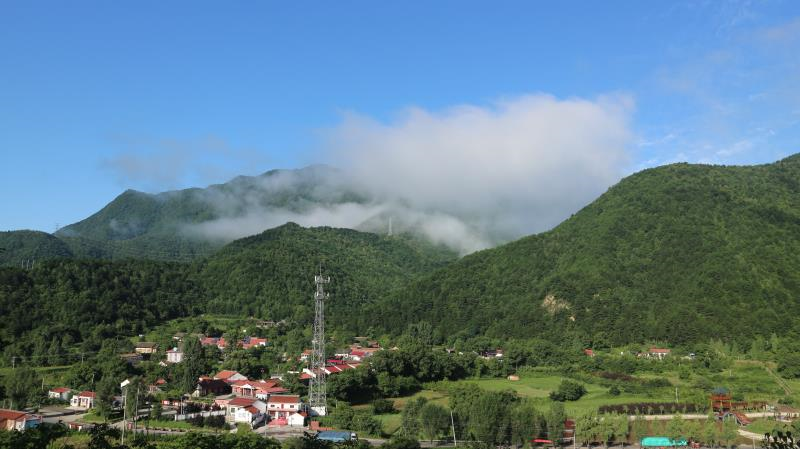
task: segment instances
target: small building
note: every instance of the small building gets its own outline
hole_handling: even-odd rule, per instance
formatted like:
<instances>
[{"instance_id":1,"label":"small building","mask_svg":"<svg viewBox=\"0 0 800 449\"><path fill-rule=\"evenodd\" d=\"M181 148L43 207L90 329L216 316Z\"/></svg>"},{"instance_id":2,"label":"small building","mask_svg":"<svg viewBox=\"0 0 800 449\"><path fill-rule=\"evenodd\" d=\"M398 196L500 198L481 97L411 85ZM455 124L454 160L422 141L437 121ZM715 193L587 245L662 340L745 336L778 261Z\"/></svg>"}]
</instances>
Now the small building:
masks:
<instances>
[{"instance_id":1,"label":"small building","mask_svg":"<svg viewBox=\"0 0 800 449\"><path fill-rule=\"evenodd\" d=\"M153 342L139 342L135 344L135 352L139 354L143 354L148 355L153 354L157 352L158 347L157 343Z\"/></svg>"},{"instance_id":2,"label":"small building","mask_svg":"<svg viewBox=\"0 0 800 449\"><path fill-rule=\"evenodd\" d=\"M87 410L93 408L95 405L95 400L96 394L91 391L83 391L73 396L70 401L70 406Z\"/></svg>"},{"instance_id":3,"label":"small building","mask_svg":"<svg viewBox=\"0 0 800 449\"><path fill-rule=\"evenodd\" d=\"M293 413L298 412L302 410L302 403L299 395L273 395L269 397L267 404L267 412L271 418L286 418Z\"/></svg>"},{"instance_id":4,"label":"small building","mask_svg":"<svg viewBox=\"0 0 800 449\"><path fill-rule=\"evenodd\" d=\"M212 378L224 381L228 383L232 383L236 381L243 380L248 380L247 377L235 371L229 370L223 370L216 374Z\"/></svg>"},{"instance_id":5,"label":"small building","mask_svg":"<svg viewBox=\"0 0 800 449\"><path fill-rule=\"evenodd\" d=\"M42 417L38 415L34 415L23 411L4 409L0 409L0 429L9 431L14 430L21 431L30 428L36 427L42 423Z\"/></svg>"},{"instance_id":6,"label":"small building","mask_svg":"<svg viewBox=\"0 0 800 449\"><path fill-rule=\"evenodd\" d=\"M287 418L287 424L291 427L305 427L306 423L307 415L305 412L297 412L290 414Z\"/></svg>"},{"instance_id":7,"label":"small building","mask_svg":"<svg viewBox=\"0 0 800 449\"><path fill-rule=\"evenodd\" d=\"M48 398L52 399L56 399L65 401L69 401L72 394L72 390L66 387L56 387L58 388L53 388L48 391Z\"/></svg>"},{"instance_id":8,"label":"small building","mask_svg":"<svg viewBox=\"0 0 800 449\"><path fill-rule=\"evenodd\" d=\"M265 347L267 343L267 338L251 337L246 337L240 342L243 349L247 349L258 346Z\"/></svg>"},{"instance_id":9,"label":"small building","mask_svg":"<svg viewBox=\"0 0 800 449\"><path fill-rule=\"evenodd\" d=\"M267 406L263 401L253 398L236 397L228 401L226 407L226 415L229 420L235 420L236 413L240 409L249 407L253 407L258 410L262 414L266 412Z\"/></svg>"},{"instance_id":10,"label":"small building","mask_svg":"<svg viewBox=\"0 0 800 449\"><path fill-rule=\"evenodd\" d=\"M589 348L585 349L584 350L584 354L589 357L594 357L595 355L594 351L591 349L587 349Z\"/></svg>"},{"instance_id":11,"label":"small building","mask_svg":"<svg viewBox=\"0 0 800 449\"><path fill-rule=\"evenodd\" d=\"M240 407L235 410L233 421L237 423L244 423L248 424L252 427L254 427L265 420L266 415L257 408L251 405L251 406Z\"/></svg>"},{"instance_id":12,"label":"small building","mask_svg":"<svg viewBox=\"0 0 800 449\"><path fill-rule=\"evenodd\" d=\"M167 363L179 363L183 361L184 354L182 350L181 350L176 347L166 351L166 359Z\"/></svg>"},{"instance_id":13,"label":"small building","mask_svg":"<svg viewBox=\"0 0 800 449\"><path fill-rule=\"evenodd\" d=\"M200 379L197 384L195 390L191 395L197 397L202 396L206 396L210 394L217 395L223 395L230 394L232 390L230 385L226 382L220 379Z\"/></svg>"},{"instance_id":14,"label":"small building","mask_svg":"<svg viewBox=\"0 0 800 449\"><path fill-rule=\"evenodd\" d=\"M671 354L671 349L653 347L649 350L648 354L648 358L652 358L662 360Z\"/></svg>"}]
</instances>

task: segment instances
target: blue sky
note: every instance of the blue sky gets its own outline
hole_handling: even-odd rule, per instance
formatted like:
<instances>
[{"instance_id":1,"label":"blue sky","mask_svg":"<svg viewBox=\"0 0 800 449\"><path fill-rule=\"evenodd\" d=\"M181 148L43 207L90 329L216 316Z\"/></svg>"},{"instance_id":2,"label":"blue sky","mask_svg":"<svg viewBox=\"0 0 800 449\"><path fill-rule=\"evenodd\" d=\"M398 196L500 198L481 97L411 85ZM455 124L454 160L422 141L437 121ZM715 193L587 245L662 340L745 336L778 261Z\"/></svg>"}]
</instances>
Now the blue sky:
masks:
<instances>
[{"instance_id":1,"label":"blue sky","mask_svg":"<svg viewBox=\"0 0 800 449\"><path fill-rule=\"evenodd\" d=\"M671 2L393 2L55 2L32 1L0 3L0 230L30 228L52 232L56 224L65 225L90 215L127 188L154 191L223 182L238 174L257 174L272 168L293 168L316 162L338 163L329 141L353 115L391 128L410 107L435 115L465 105L491 109L493 104L530 95L548 95L558 100L624 98L627 128L625 172L676 161L734 164L766 163L800 151L800 1L733 2L713 1Z\"/></svg>"}]
</instances>

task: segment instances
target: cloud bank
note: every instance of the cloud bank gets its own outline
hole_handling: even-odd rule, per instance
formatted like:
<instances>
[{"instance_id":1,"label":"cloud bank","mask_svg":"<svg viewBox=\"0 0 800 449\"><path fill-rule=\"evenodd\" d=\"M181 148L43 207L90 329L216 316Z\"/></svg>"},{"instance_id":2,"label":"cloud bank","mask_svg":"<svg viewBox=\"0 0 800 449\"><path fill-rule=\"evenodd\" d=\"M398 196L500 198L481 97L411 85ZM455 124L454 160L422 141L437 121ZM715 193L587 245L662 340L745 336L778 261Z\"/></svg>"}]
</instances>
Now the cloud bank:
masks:
<instances>
[{"instance_id":1,"label":"cloud bank","mask_svg":"<svg viewBox=\"0 0 800 449\"><path fill-rule=\"evenodd\" d=\"M627 124L633 101L624 96L604 97L593 101L580 99L559 100L551 96L535 95L502 101L488 107L460 106L438 113L416 108L409 109L396 121L384 124L359 115L348 115L341 125L328 134L326 146L341 166L381 199L405 202L416 210L443 214L463 222L468 228L475 229L486 242L502 241L551 228L595 198L620 178L629 160L627 149L633 137Z\"/></svg>"},{"instance_id":2,"label":"cloud bank","mask_svg":"<svg viewBox=\"0 0 800 449\"><path fill-rule=\"evenodd\" d=\"M191 226L190 231L208 237L228 239L250 235L290 221L306 226L324 225L386 231L390 216L396 231L411 231L466 253L553 227L598 196L621 177L629 162L628 148L633 138L628 123L633 101L624 96L608 96L593 100L579 99L560 100L545 94L508 99L486 106L462 105L438 112L415 108L407 109L394 121L383 123L358 114L347 114L339 125L325 132L319 156L342 170L333 176L326 170L284 172L278 177L257 178L261 188L228 191L206 199L216 205L222 218ZM276 196L275 192L309 189L313 185L310 196L323 200L272 205L263 198Z\"/></svg>"}]
</instances>

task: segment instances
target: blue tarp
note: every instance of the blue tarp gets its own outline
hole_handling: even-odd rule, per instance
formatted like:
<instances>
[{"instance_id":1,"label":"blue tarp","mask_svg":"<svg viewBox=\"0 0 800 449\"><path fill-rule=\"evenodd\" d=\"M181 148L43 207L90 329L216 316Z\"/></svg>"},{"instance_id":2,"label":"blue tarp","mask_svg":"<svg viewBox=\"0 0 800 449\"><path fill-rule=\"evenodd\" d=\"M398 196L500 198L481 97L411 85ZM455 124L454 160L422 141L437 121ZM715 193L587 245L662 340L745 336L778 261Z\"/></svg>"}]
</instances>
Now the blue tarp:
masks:
<instances>
[{"instance_id":1,"label":"blue tarp","mask_svg":"<svg viewBox=\"0 0 800 449\"><path fill-rule=\"evenodd\" d=\"M335 442L343 442L351 440L351 433L346 431L329 431L321 431L317 434L317 438L320 440Z\"/></svg>"},{"instance_id":2,"label":"blue tarp","mask_svg":"<svg viewBox=\"0 0 800 449\"><path fill-rule=\"evenodd\" d=\"M667 437L646 437L641 440L641 447L665 447L686 446L688 441L684 440L673 440Z\"/></svg>"}]
</instances>

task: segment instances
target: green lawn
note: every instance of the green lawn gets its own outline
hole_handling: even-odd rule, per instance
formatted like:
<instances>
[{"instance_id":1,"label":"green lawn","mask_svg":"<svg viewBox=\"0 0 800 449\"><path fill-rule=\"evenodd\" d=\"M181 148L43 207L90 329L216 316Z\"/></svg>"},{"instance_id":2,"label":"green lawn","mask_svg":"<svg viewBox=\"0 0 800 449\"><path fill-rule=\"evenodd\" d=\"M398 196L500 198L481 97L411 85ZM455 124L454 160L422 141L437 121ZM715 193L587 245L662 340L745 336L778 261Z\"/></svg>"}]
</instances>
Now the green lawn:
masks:
<instances>
[{"instance_id":1,"label":"green lawn","mask_svg":"<svg viewBox=\"0 0 800 449\"><path fill-rule=\"evenodd\" d=\"M780 431L792 430L789 424L783 423L770 419L757 419L750 424L745 427L745 429L751 432L762 434L770 433L774 430L782 430Z\"/></svg>"},{"instance_id":2,"label":"green lawn","mask_svg":"<svg viewBox=\"0 0 800 449\"><path fill-rule=\"evenodd\" d=\"M442 388L436 391L424 390L414 395L430 396L438 393L437 402L447 406L446 385L450 385L467 383L489 391L514 390L521 397L533 399L541 408L547 408L551 402L548 397L551 391L556 390L564 377L548 374L534 374L522 376L518 381L497 378L471 379L438 383ZM617 396L609 395L607 387L594 384L583 383L588 393L577 401L564 403L567 413L575 415L591 410L595 410L602 405L621 404L648 401L670 401L675 398L672 394L665 392L646 395L642 394L636 395L623 393Z\"/></svg>"},{"instance_id":3,"label":"green lawn","mask_svg":"<svg viewBox=\"0 0 800 449\"><path fill-rule=\"evenodd\" d=\"M600 406L641 402L672 402L676 399L674 386L678 388L679 400L683 401L692 400L703 402L711 388L721 386L729 388L732 392L741 394L745 400L762 400L774 402L785 395L780 385L764 368L763 363L751 361L735 361L730 369L720 372L701 376L693 374L688 378L681 379L677 372L670 371L656 374L650 373L636 374L641 379L667 378L674 387L655 388L641 393L633 394L623 392L616 396L609 394L607 387L598 384L582 382L588 392L578 401L564 403L567 413L572 416L595 410ZM467 379L453 382L438 382L411 396L402 398L394 398L396 408L401 410L408 400L418 397L425 397L441 405L448 405L447 391L449 386L460 384L469 384L479 388L491 391L514 390L519 396L532 399L542 409L548 408L551 402L548 395L557 388L563 378L556 374L540 372L522 374L519 381L513 381L502 378ZM394 426L399 424L399 419L387 415L380 418L384 423L384 429L388 434ZM800 379L785 381L793 391L793 396L800 394Z\"/></svg>"},{"instance_id":4,"label":"green lawn","mask_svg":"<svg viewBox=\"0 0 800 449\"><path fill-rule=\"evenodd\" d=\"M400 427L402 422L402 418L400 413L396 413L392 414L387 414L375 415L375 418L381 422L383 432L388 435L394 434Z\"/></svg>"}]
</instances>

